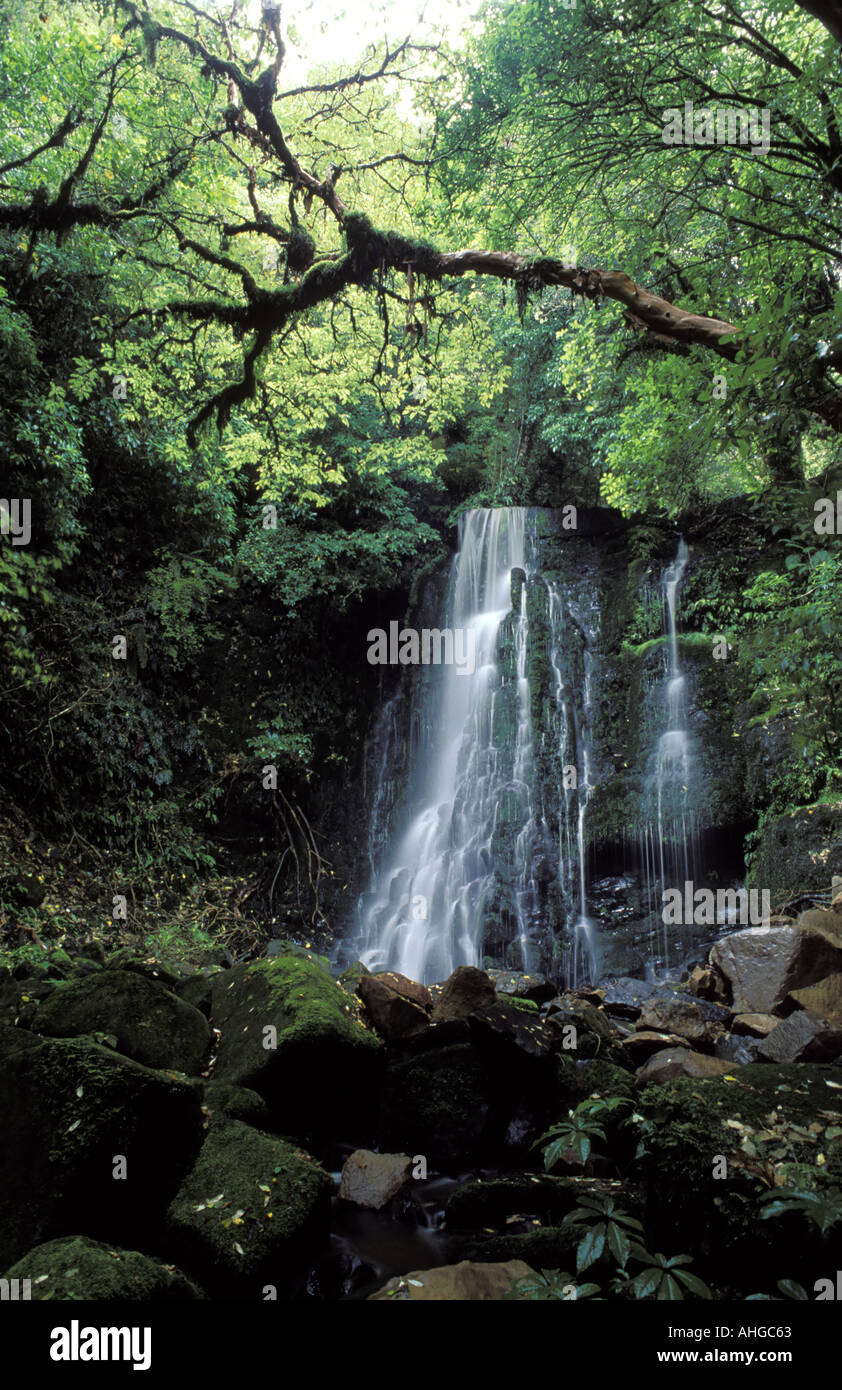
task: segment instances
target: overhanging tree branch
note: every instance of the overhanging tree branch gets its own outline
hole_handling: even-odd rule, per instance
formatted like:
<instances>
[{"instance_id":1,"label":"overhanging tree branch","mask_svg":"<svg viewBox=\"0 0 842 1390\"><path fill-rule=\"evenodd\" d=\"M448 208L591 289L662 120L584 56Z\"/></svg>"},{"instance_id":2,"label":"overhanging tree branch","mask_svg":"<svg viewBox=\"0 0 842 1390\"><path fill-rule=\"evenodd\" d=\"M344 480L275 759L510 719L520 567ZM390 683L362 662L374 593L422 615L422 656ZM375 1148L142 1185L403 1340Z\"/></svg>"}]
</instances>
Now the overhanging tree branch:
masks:
<instances>
[{"instance_id":1,"label":"overhanging tree branch","mask_svg":"<svg viewBox=\"0 0 842 1390\"><path fill-rule=\"evenodd\" d=\"M232 328L237 336L256 335L246 355L244 375L238 383L226 387L203 406L188 428L192 444L200 428L215 414L220 428L228 420L231 408L255 395L255 366L277 332L291 320L319 303L334 299L348 286L372 287L375 274L390 270L421 276L439 283L471 273L511 281L527 292L558 285L591 301L613 300L622 306L628 324L666 343L703 347L732 362L745 347L739 326L723 319L696 314L646 290L624 272L588 269L550 258L526 258L516 253L475 249L441 253L429 243L416 241L396 233L379 231L361 214L346 214L345 225L348 250L344 256L314 265L300 281L272 292L256 289L245 306L214 300L171 302L169 312L198 321L222 323ZM842 432L842 396L835 392L814 390L803 403L835 429Z\"/></svg>"}]
</instances>

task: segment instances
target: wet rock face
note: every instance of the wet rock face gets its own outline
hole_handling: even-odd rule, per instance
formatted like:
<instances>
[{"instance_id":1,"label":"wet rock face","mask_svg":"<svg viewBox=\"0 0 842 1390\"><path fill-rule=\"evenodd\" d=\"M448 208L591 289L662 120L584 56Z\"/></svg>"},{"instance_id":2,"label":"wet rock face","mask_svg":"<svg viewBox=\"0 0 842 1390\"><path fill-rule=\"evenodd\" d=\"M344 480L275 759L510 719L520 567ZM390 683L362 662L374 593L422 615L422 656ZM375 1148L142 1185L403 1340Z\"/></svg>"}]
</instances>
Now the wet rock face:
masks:
<instances>
[{"instance_id":1,"label":"wet rock face","mask_svg":"<svg viewBox=\"0 0 842 1390\"><path fill-rule=\"evenodd\" d=\"M842 1028L833 1027L823 1020L804 1012L796 1012L780 1022L759 1044L758 1055L760 1060L776 1062L817 1061L832 1060L842 1055Z\"/></svg>"},{"instance_id":2,"label":"wet rock face","mask_svg":"<svg viewBox=\"0 0 842 1390\"><path fill-rule=\"evenodd\" d=\"M432 1022L436 1023L465 1018L476 1010L491 1007L496 1001L496 994L493 982L485 972L470 966L459 966L448 978L432 1013Z\"/></svg>"},{"instance_id":3,"label":"wet rock face","mask_svg":"<svg viewBox=\"0 0 842 1390\"><path fill-rule=\"evenodd\" d=\"M657 1085L682 1076L695 1078L714 1077L721 1076L731 1070L731 1064L723 1059L680 1048L672 1048L653 1054L635 1075L638 1086Z\"/></svg>"},{"instance_id":4,"label":"wet rock face","mask_svg":"<svg viewBox=\"0 0 842 1390\"><path fill-rule=\"evenodd\" d=\"M556 991L552 983L543 975L521 973L514 971L492 970L487 972L498 995L511 996L541 1004L552 999Z\"/></svg>"},{"instance_id":5,"label":"wet rock face","mask_svg":"<svg viewBox=\"0 0 842 1390\"><path fill-rule=\"evenodd\" d=\"M641 1012L638 1026L650 1029L672 1032L696 1044L714 1044L723 1033L730 1015L727 1010L685 997L672 999L647 999Z\"/></svg>"},{"instance_id":6,"label":"wet rock face","mask_svg":"<svg viewBox=\"0 0 842 1390\"><path fill-rule=\"evenodd\" d=\"M33 1031L52 1037L71 1037L97 1032L113 1035L118 1050L144 1065L155 1068L168 1068L194 1075L199 1074L211 1040L210 1027L204 1015L191 1004L135 971L108 969L88 976L57 988L38 1009L32 1023Z\"/></svg>"},{"instance_id":7,"label":"wet rock face","mask_svg":"<svg viewBox=\"0 0 842 1390\"><path fill-rule=\"evenodd\" d=\"M432 1003L429 991L402 976L391 974L377 975L365 975L358 981L357 992L376 1031L387 1042L420 1033L429 1026L429 1010ZM426 1007L417 999L425 996L429 1003ZM407 987L415 992L417 998L413 998Z\"/></svg>"},{"instance_id":8,"label":"wet rock face","mask_svg":"<svg viewBox=\"0 0 842 1390\"><path fill-rule=\"evenodd\" d=\"M818 981L842 964L842 951L823 935L799 925L768 928L751 928L726 936L711 949L710 963L726 980L730 993L730 1006L735 1013L776 1013L786 1006L786 1000L791 991Z\"/></svg>"}]
</instances>

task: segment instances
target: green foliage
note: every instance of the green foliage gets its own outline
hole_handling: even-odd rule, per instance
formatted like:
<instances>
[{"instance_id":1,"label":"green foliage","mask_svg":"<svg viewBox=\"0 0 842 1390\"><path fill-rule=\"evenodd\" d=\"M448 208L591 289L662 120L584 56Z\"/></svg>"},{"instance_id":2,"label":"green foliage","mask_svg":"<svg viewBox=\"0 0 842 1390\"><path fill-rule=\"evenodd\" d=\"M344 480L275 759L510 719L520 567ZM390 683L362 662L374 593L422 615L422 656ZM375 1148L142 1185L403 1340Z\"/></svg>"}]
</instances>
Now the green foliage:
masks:
<instances>
[{"instance_id":1,"label":"green foliage","mask_svg":"<svg viewBox=\"0 0 842 1390\"><path fill-rule=\"evenodd\" d=\"M171 556L165 563L148 572L145 602L160 627L162 653L178 668L199 652L204 643L218 639L223 634L207 619L213 600L226 594L234 586L231 575L199 557Z\"/></svg>"},{"instance_id":2,"label":"green foliage","mask_svg":"<svg viewBox=\"0 0 842 1390\"><path fill-rule=\"evenodd\" d=\"M543 1147L544 1170L550 1172L568 1151L572 1152L577 1161L584 1165L589 1159L594 1139L606 1142L606 1134L601 1121L607 1116L628 1106L630 1102L622 1097L605 1098L599 1097L590 1097L577 1105L569 1114L567 1118L556 1123L536 1141L533 1147Z\"/></svg>"},{"instance_id":3,"label":"green foliage","mask_svg":"<svg viewBox=\"0 0 842 1390\"><path fill-rule=\"evenodd\" d=\"M536 1301L581 1300L598 1296L602 1291L597 1284L590 1282L578 1283L578 1276L559 1270L544 1270L521 1277L504 1296L504 1300L519 1301Z\"/></svg>"},{"instance_id":4,"label":"green foliage","mask_svg":"<svg viewBox=\"0 0 842 1390\"><path fill-rule=\"evenodd\" d=\"M636 1299L654 1298L659 1301L682 1301L686 1291L698 1298L711 1299L712 1293L708 1286L697 1276L692 1273L685 1267L693 1263L692 1257L687 1255L666 1256L660 1253L653 1254L636 1244L631 1251L633 1258L645 1267L636 1274L628 1278L625 1288L627 1294Z\"/></svg>"},{"instance_id":5,"label":"green foliage","mask_svg":"<svg viewBox=\"0 0 842 1390\"><path fill-rule=\"evenodd\" d=\"M612 1199L584 1195L576 1208L563 1219L562 1225L583 1225L587 1228L578 1247L576 1262L577 1273L581 1273L600 1259L604 1252L608 1252L614 1259L619 1268L624 1269L632 1252L634 1239L642 1235L643 1229L641 1223L615 1204Z\"/></svg>"},{"instance_id":6,"label":"green foliage","mask_svg":"<svg viewBox=\"0 0 842 1390\"><path fill-rule=\"evenodd\" d=\"M765 1200L759 1213L759 1220L777 1219L793 1213L800 1215L825 1238L842 1223L842 1192L835 1190L816 1192L779 1188L771 1199Z\"/></svg>"}]
</instances>

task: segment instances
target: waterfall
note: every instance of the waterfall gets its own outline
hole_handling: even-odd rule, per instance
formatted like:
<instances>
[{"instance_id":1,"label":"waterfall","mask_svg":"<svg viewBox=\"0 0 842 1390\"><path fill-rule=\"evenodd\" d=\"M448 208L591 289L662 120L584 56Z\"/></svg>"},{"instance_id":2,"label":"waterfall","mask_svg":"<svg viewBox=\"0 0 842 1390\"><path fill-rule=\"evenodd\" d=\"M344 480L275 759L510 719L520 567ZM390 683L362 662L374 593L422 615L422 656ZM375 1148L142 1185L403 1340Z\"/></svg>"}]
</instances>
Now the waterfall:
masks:
<instances>
[{"instance_id":1,"label":"waterfall","mask_svg":"<svg viewBox=\"0 0 842 1390\"><path fill-rule=\"evenodd\" d=\"M547 583L550 638L550 664L553 675L552 699L555 715L552 725L561 768L558 802L559 833L558 852L558 875L566 921L562 962L564 976L569 987L595 981L598 971L597 929L589 915L587 899L586 821L588 803L594 788L591 781L590 723L592 706L592 657L581 621L578 628L584 636L581 712L577 718L574 687L564 678L565 650L570 638L570 615L565 612L565 594L555 580Z\"/></svg>"},{"instance_id":2,"label":"waterfall","mask_svg":"<svg viewBox=\"0 0 842 1390\"><path fill-rule=\"evenodd\" d=\"M371 969L394 969L422 982L444 979L456 965L481 962L484 913L492 890L496 842L511 821L519 822L514 838L514 857L526 853L522 835L531 815L532 736L526 658L525 570L530 549L526 508L469 511L460 521L459 548L451 569L444 624L451 631L473 629L476 655L472 674L447 664L430 668L423 685L417 735L411 752L405 815L358 904L354 941L357 957ZM515 909L524 907L525 885L515 885ZM518 588L516 609L511 597Z\"/></svg>"},{"instance_id":3,"label":"waterfall","mask_svg":"<svg viewBox=\"0 0 842 1390\"><path fill-rule=\"evenodd\" d=\"M392 831L387 834L382 785L391 780L382 750L396 742L394 702L382 712L374 735L372 763L380 766L369 831L371 872L347 945L369 969L393 969L425 983L443 979L459 964L482 965L484 957L527 971L555 958L570 982L595 978L595 930L587 903L587 808L592 792L590 738L594 598L577 603L570 588L539 574L538 510L515 507L467 512L460 522L458 551L452 563L442 623L445 630L473 632L476 655L471 673L452 664L428 665L412 676L412 738L403 808L393 817L391 796L386 797Z\"/></svg>"},{"instance_id":4,"label":"waterfall","mask_svg":"<svg viewBox=\"0 0 842 1390\"><path fill-rule=\"evenodd\" d=\"M692 807L693 760L691 739L686 726L686 679L680 663L677 624L678 597L690 554L682 537L674 562L665 569L661 582L668 656L663 696L666 727L658 738L649 790L649 801L654 811L642 833L641 852L652 924L652 965L657 954L669 966L669 939L663 923L662 896L664 889L683 886L695 876L696 827Z\"/></svg>"}]
</instances>

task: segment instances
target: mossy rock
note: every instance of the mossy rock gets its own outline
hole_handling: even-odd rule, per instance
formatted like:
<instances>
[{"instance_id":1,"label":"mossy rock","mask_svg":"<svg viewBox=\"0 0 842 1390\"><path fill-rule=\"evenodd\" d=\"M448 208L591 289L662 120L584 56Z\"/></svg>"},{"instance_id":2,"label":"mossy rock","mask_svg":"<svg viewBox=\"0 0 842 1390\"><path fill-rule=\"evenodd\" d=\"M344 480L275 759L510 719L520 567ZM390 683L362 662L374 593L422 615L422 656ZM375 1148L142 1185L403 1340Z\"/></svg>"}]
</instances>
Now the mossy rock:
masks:
<instances>
[{"instance_id":1,"label":"mossy rock","mask_svg":"<svg viewBox=\"0 0 842 1390\"><path fill-rule=\"evenodd\" d=\"M458 1188L449 1198L446 1205L446 1223L449 1231L476 1231L502 1223L511 1215L525 1213L540 1218L543 1223L550 1225L557 1222L576 1206L581 1184L575 1180L537 1173L523 1173L515 1176L471 1181Z\"/></svg>"},{"instance_id":2,"label":"mossy rock","mask_svg":"<svg viewBox=\"0 0 842 1390\"><path fill-rule=\"evenodd\" d=\"M19 1029L1 1028L0 1033L0 1113L4 1118L0 1155L0 1266L13 1262L39 1242L72 1232L131 1244L151 1237L159 1226L171 1198L198 1151L203 1131L199 1095L184 1078L152 1070L86 1040L40 1039ZM114 1175L125 1158L125 1177Z\"/></svg>"},{"instance_id":3,"label":"mossy rock","mask_svg":"<svg viewBox=\"0 0 842 1390\"><path fill-rule=\"evenodd\" d=\"M172 1265L164 1265L142 1253L98 1242L84 1236L66 1236L36 1246L5 1272L5 1279L31 1280L30 1300L177 1301L190 1301L204 1298L202 1290Z\"/></svg>"},{"instance_id":4,"label":"mossy rock","mask_svg":"<svg viewBox=\"0 0 842 1390\"><path fill-rule=\"evenodd\" d=\"M628 1069L597 1057L585 1060L576 1060L574 1056L561 1054L557 1060L558 1078L560 1086L571 1107L594 1094L606 1099L619 1096L633 1099L635 1095L634 1078Z\"/></svg>"},{"instance_id":5,"label":"mossy rock","mask_svg":"<svg viewBox=\"0 0 842 1390\"><path fill-rule=\"evenodd\" d=\"M39 1007L32 1024L34 1030L46 1036L71 1037L97 1032L113 1034L119 1051L148 1067L169 1068L194 1075L199 1072L211 1040L210 1026L199 1010L154 982L132 971L105 969L59 988Z\"/></svg>"},{"instance_id":6,"label":"mossy rock","mask_svg":"<svg viewBox=\"0 0 842 1390\"><path fill-rule=\"evenodd\" d=\"M839 1140L827 1139L827 1130L842 1123L840 1068L830 1065L752 1063L735 1069L733 1075L701 1080L685 1077L640 1091L636 1107L647 1123L642 1173L647 1192L646 1224L650 1247L688 1253L709 1264L711 1277L721 1279L724 1269L738 1297L760 1290L758 1270L771 1279L771 1293L778 1278L813 1281L824 1250L816 1228L797 1215L773 1221L759 1220L760 1204L784 1186L842 1195L842 1147Z\"/></svg>"},{"instance_id":7,"label":"mossy rock","mask_svg":"<svg viewBox=\"0 0 842 1390\"><path fill-rule=\"evenodd\" d=\"M122 948L107 959L106 969L130 971L173 990L180 981L189 976L190 971L176 962L169 965L154 956L140 957L130 948Z\"/></svg>"},{"instance_id":8,"label":"mossy rock","mask_svg":"<svg viewBox=\"0 0 842 1390\"><path fill-rule=\"evenodd\" d=\"M385 1079L379 1133L380 1150L424 1154L431 1166L454 1172L488 1152L493 1142L493 1109L495 1100L499 1102L501 1077L496 1078L482 1058L469 1043L457 1043L391 1062Z\"/></svg>"},{"instance_id":9,"label":"mossy rock","mask_svg":"<svg viewBox=\"0 0 842 1390\"><path fill-rule=\"evenodd\" d=\"M535 1001L512 995L505 995L502 1001L524 1012L531 1013L536 1015L540 1012L538 1004Z\"/></svg>"},{"instance_id":10,"label":"mossy rock","mask_svg":"<svg viewBox=\"0 0 842 1390\"><path fill-rule=\"evenodd\" d=\"M265 1101L258 1093L247 1088L220 1081L213 1080L203 1084L203 1096L205 1105L213 1115L242 1121L258 1128L267 1126L269 1118L269 1111Z\"/></svg>"},{"instance_id":11,"label":"mossy rock","mask_svg":"<svg viewBox=\"0 0 842 1390\"><path fill-rule=\"evenodd\" d=\"M212 1008L212 978L214 973L219 973L219 967L208 971L191 976L175 985L173 991L178 997L194 1007L209 1018Z\"/></svg>"},{"instance_id":12,"label":"mossy rock","mask_svg":"<svg viewBox=\"0 0 842 1390\"><path fill-rule=\"evenodd\" d=\"M11 1025L30 1026L37 1012L41 1000L48 998L54 991L56 987L51 981L37 977L22 979L8 978L0 981L0 1023Z\"/></svg>"},{"instance_id":13,"label":"mossy rock","mask_svg":"<svg viewBox=\"0 0 842 1390\"><path fill-rule=\"evenodd\" d=\"M810 890L828 890L833 875L842 875L842 800L831 802L821 802L789 811L769 821L758 833L751 857L747 882L762 889L770 889L773 899Z\"/></svg>"},{"instance_id":14,"label":"mossy rock","mask_svg":"<svg viewBox=\"0 0 842 1390\"><path fill-rule=\"evenodd\" d=\"M482 1239L474 1239L458 1246L459 1257L476 1262L502 1262L515 1259L522 1260L536 1270L555 1269L575 1270L576 1251L583 1232L575 1226L539 1227L530 1232L492 1236Z\"/></svg>"},{"instance_id":15,"label":"mossy rock","mask_svg":"<svg viewBox=\"0 0 842 1390\"><path fill-rule=\"evenodd\" d=\"M63 978L70 978L74 970L74 962L68 952L62 948L56 948L49 953L49 972L51 976Z\"/></svg>"},{"instance_id":16,"label":"mossy rock","mask_svg":"<svg viewBox=\"0 0 842 1390\"><path fill-rule=\"evenodd\" d=\"M264 1286L271 1283L279 1293L288 1292L311 1256L327 1238L333 1180L308 1153L282 1140L260 1132L237 1120L213 1121L195 1165L171 1203L167 1218L172 1249L186 1269L195 1271L212 1293L261 1299Z\"/></svg>"},{"instance_id":17,"label":"mossy rock","mask_svg":"<svg viewBox=\"0 0 842 1390\"><path fill-rule=\"evenodd\" d=\"M348 996L316 963L289 954L271 959L241 965L214 977L212 1022L220 1032L214 1078L247 1087L263 1096L279 1131L297 1139L320 1142L333 1137L366 1138L375 1114L383 1059L382 1043L362 1025Z\"/></svg>"}]
</instances>

